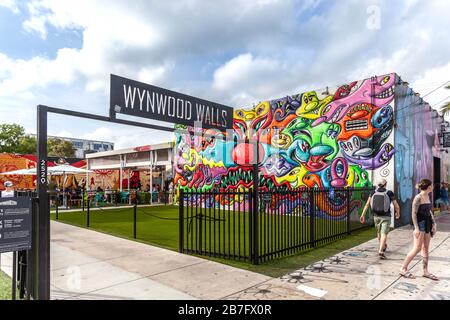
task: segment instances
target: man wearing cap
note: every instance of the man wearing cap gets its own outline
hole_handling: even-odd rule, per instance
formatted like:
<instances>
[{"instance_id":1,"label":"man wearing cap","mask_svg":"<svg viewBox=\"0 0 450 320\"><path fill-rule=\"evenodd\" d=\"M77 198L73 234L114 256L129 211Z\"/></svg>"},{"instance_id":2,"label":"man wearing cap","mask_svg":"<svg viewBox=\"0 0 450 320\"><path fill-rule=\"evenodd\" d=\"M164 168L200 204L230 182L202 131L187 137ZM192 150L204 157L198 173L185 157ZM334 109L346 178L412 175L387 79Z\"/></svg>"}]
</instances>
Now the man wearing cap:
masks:
<instances>
[{"instance_id":1,"label":"man wearing cap","mask_svg":"<svg viewBox=\"0 0 450 320\"><path fill-rule=\"evenodd\" d=\"M15 196L15 192L13 187L13 183L11 181L7 181L4 183L4 187L7 188L3 191L1 191L0 197L3 198L9 197L13 197Z\"/></svg>"},{"instance_id":2,"label":"man wearing cap","mask_svg":"<svg viewBox=\"0 0 450 320\"><path fill-rule=\"evenodd\" d=\"M368 199L360 218L361 223L365 223L365 215L370 205L374 215L374 223L377 230L377 235L379 242L379 255L380 259L386 259L385 252L387 248L387 236L390 230L391 218L391 213L390 204L393 203L395 212L395 218L400 219L400 208L395 198L394 193L386 188L387 182L384 178L377 182L377 188L371 194Z\"/></svg>"}]
</instances>

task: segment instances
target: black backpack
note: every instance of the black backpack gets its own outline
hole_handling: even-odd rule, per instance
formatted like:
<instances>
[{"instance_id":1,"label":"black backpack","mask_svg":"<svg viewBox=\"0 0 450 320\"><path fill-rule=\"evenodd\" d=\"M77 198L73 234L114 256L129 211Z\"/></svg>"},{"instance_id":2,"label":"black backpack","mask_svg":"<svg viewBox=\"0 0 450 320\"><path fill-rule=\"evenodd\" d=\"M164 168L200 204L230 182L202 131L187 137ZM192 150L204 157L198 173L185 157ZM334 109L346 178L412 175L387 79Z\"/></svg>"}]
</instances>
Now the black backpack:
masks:
<instances>
[{"instance_id":1,"label":"black backpack","mask_svg":"<svg viewBox=\"0 0 450 320\"><path fill-rule=\"evenodd\" d=\"M387 190L383 191L383 192L378 189L377 189L373 195L371 199L371 207L374 214L379 215L384 215L389 212L390 208L390 199L387 193L389 191Z\"/></svg>"}]
</instances>

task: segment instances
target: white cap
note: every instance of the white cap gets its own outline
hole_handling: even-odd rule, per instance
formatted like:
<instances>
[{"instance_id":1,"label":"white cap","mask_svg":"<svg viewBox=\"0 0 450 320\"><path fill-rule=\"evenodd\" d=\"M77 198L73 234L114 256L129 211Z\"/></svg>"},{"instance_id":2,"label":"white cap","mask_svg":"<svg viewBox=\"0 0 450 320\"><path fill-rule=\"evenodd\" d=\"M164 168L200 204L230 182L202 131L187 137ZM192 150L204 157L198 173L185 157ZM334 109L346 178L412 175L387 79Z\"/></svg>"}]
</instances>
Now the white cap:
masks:
<instances>
[{"instance_id":1,"label":"white cap","mask_svg":"<svg viewBox=\"0 0 450 320\"><path fill-rule=\"evenodd\" d=\"M12 187L13 185L14 184L10 181L6 181L4 184L5 187Z\"/></svg>"},{"instance_id":2,"label":"white cap","mask_svg":"<svg viewBox=\"0 0 450 320\"><path fill-rule=\"evenodd\" d=\"M387 184L387 180L383 178L381 180L380 178L377 182L377 186L385 186Z\"/></svg>"}]
</instances>

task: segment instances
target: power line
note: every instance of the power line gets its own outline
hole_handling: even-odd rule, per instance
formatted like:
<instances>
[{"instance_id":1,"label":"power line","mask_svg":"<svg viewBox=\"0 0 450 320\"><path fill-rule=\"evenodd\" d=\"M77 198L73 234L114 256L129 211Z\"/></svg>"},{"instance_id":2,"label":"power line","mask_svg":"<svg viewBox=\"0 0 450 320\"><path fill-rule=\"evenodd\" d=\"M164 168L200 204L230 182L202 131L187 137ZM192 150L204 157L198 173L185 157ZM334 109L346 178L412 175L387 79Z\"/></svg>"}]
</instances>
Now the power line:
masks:
<instances>
[{"instance_id":1,"label":"power line","mask_svg":"<svg viewBox=\"0 0 450 320\"><path fill-rule=\"evenodd\" d=\"M437 88L433 90L427 94L422 97L423 98L429 95L439 89L446 85L446 84L450 82L450 80L447 80L446 82L441 85Z\"/></svg>"},{"instance_id":2,"label":"power line","mask_svg":"<svg viewBox=\"0 0 450 320\"><path fill-rule=\"evenodd\" d=\"M407 108L412 105L416 104L416 102L422 100L423 102L423 98L427 96L436 91L444 86L448 83L450 82L450 80L448 80L436 88L426 94L422 97L420 97L415 101L409 104L395 110L393 110L397 113L402 110Z\"/></svg>"},{"instance_id":3,"label":"power line","mask_svg":"<svg viewBox=\"0 0 450 320\"><path fill-rule=\"evenodd\" d=\"M431 106L433 107L439 104L445 100L446 100L450 98L450 95L445 98L441 100L433 105Z\"/></svg>"}]
</instances>

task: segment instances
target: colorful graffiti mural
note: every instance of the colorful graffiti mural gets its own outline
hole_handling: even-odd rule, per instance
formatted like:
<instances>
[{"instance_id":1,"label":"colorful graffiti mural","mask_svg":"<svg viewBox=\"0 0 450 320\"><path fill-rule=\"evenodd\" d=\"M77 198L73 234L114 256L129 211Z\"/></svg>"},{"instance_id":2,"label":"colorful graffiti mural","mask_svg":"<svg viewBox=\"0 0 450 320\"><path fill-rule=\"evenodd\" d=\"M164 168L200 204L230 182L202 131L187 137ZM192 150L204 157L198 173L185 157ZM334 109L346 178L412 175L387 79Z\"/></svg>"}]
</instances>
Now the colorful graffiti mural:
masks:
<instances>
[{"instance_id":1,"label":"colorful graffiti mural","mask_svg":"<svg viewBox=\"0 0 450 320\"><path fill-rule=\"evenodd\" d=\"M202 130L197 128L189 128L190 133L176 131L175 182L181 189L194 189L206 191L215 188L223 190L245 190L252 186L253 163L258 159L261 189L268 190L275 188L290 190L303 187L371 187L375 171L383 171L382 176L389 174L387 167L395 152L393 144L394 112L394 88L396 80L396 74L388 74L339 86L333 90L318 90L274 100L262 102L249 109L242 108L234 109L234 131L226 133L208 130L209 137L201 136ZM187 129L182 126L176 126L181 129Z\"/></svg>"},{"instance_id":2,"label":"colorful graffiti mural","mask_svg":"<svg viewBox=\"0 0 450 320\"><path fill-rule=\"evenodd\" d=\"M396 150L395 167L395 192L398 196L401 212L407 213L411 211L412 200L417 193L414 186L422 179L425 178L433 180L434 174L436 170L440 170L441 181L446 181L450 178L448 175L449 154L439 151L440 148L439 141L436 137L440 128L440 118L431 112L431 107L421 102L420 98L416 97L412 89L407 87L399 87L396 91L396 99L395 104L397 108L396 116L395 143ZM410 222L411 218L409 214L401 214L401 224L406 224ZM434 157L440 158L440 167L434 167ZM440 181L433 181L438 184Z\"/></svg>"}]
</instances>

